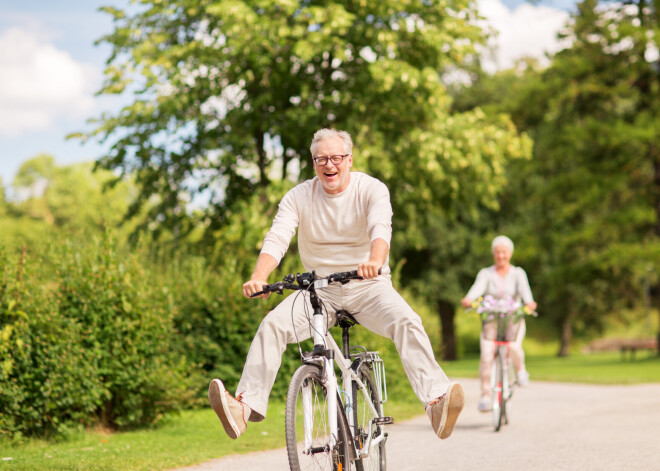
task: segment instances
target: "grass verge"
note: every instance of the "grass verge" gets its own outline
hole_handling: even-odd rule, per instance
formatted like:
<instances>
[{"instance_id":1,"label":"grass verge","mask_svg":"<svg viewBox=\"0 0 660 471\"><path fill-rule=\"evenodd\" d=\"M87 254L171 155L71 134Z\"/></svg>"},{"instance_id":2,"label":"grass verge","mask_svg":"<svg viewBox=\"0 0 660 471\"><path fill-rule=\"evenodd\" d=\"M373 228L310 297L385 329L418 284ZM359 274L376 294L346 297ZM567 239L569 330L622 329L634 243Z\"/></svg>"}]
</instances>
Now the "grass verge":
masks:
<instances>
[{"instance_id":1,"label":"grass verge","mask_svg":"<svg viewBox=\"0 0 660 471\"><path fill-rule=\"evenodd\" d=\"M139 471L148 470L164 470L191 465L227 455L284 447L284 403L270 403L267 419L258 424L251 424L244 435L238 440L232 440L226 436L212 409L185 411L178 415L169 415L158 429L109 434L98 431L87 431L72 435L63 441L54 443L42 440L31 440L24 444L14 445L0 441L0 471L19 470L23 471L64 470L96 471L105 470ZM399 420L406 420L424 411L418 401L414 398L409 402L390 402L386 403L386 412Z\"/></svg>"}]
</instances>

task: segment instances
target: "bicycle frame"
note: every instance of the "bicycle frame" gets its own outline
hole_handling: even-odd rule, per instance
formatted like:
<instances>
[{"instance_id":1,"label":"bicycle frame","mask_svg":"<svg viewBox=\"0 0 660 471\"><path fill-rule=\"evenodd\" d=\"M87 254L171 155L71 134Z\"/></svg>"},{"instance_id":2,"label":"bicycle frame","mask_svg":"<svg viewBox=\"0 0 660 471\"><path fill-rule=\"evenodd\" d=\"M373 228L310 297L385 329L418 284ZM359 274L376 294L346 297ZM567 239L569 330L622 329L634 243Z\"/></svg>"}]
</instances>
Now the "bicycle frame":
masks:
<instances>
[{"instance_id":1,"label":"bicycle frame","mask_svg":"<svg viewBox=\"0 0 660 471\"><path fill-rule=\"evenodd\" d=\"M350 358L346 358L334 339L325 328L322 310L318 299L314 291L310 291L310 300L314 309L313 326L314 349L309 356L302 359L306 363L322 363L322 378L327 390L328 406L328 411L333 411L337 409L337 400L339 388L335 368L335 362L341 373L343 391L352 391L352 384L356 383L359 389L365 398L372 416L369 426L369 431L367 441L360 451L352 440L351 442L353 450L357 459L369 456L370 451L386 438L383 427L377 438L372 437L373 420L382 416L382 398L378 410L373 406L365 385L358 376L356 372L365 360L361 360L353 367ZM311 400L303 398L303 408L305 435L305 450L309 449L311 445ZM333 413L328 413L328 419L331 436L330 446L334 447L337 442L338 433L337 416ZM350 430L354 430L353 414L346 414ZM318 280L326 283L315 282L315 290L327 286L327 280Z\"/></svg>"},{"instance_id":2,"label":"bicycle frame","mask_svg":"<svg viewBox=\"0 0 660 471\"><path fill-rule=\"evenodd\" d=\"M512 386L509 381L510 342L511 341L503 341L495 340L494 343L497 354L494 358L494 362L497 356L501 359L502 363L503 375L503 382L501 392L506 401L512 396Z\"/></svg>"},{"instance_id":3,"label":"bicycle frame","mask_svg":"<svg viewBox=\"0 0 660 471\"><path fill-rule=\"evenodd\" d=\"M262 291L250 295L254 297L274 292L282 295L284 290L299 290L307 296L314 312L310 324L314 347L311 352L304 353L299 342L299 350L303 364L295 373L287 397L286 427L287 433L287 448L292 469L300 469L298 456L308 455L313 462L317 461L313 456L320 453L331 453L333 460L340 459L348 469L353 461L377 459L380 470L385 468L384 448L387 435L384 430L384 425L394 423L392 417L384 417L383 406L387 396L384 363L377 352L369 352L363 347L350 347L348 329L357 322L346 312L336 311L338 324L343 330L342 337L343 351L336 343L323 316L323 303L317 295L317 290L325 288L331 283L346 283L351 280L363 278L355 271L341 272L318 278L314 272L291 274L284 277L283 281L264 286ZM319 399L315 385L320 385L323 390L323 397ZM339 367L343 390L339 385L335 367ZM296 432L296 422L303 427ZM366 464L362 461L362 466L355 464L359 470ZM303 415L296 418L296 409ZM361 350L355 354L350 351L356 349Z\"/></svg>"},{"instance_id":4,"label":"bicycle frame","mask_svg":"<svg viewBox=\"0 0 660 471\"><path fill-rule=\"evenodd\" d=\"M508 423L507 404L512 395L513 389L513 384L509 380L510 341L495 340L495 351L491 373L491 403L493 424L496 432L500 430L502 423Z\"/></svg>"}]
</instances>

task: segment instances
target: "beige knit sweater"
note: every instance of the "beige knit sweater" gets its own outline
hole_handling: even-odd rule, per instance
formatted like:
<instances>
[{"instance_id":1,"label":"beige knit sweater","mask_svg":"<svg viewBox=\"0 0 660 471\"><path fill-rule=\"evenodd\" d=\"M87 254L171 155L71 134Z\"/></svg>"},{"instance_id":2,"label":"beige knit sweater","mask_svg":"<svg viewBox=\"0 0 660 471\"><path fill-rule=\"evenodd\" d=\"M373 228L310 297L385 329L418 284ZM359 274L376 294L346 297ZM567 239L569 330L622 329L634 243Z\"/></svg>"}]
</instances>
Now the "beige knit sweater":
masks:
<instances>
[{"instance_id":1,"label":"beige knit sweater","mask_svg":"<svg viewBox=\"0 0 660 471\"><path fill-rule=\"evenodd\" d=\"M343 192L336 194L329 194L325 192L319 179L315 177L296 186L286 193L279 204L279 208L270 230L265 237L261 252L273 256L279 264L298 228L298 246L302 262L307 271L315 270L319 276L325 276L333 272L355 270L358 264L369 260L371 242L378 238L382 239L389 245L391 241L392 227L392 211L388 189L382 182L363 173L351 172L349 185ZM389 256L383 265L382 274L389 274Z\"/></svg>"}]
</instances>

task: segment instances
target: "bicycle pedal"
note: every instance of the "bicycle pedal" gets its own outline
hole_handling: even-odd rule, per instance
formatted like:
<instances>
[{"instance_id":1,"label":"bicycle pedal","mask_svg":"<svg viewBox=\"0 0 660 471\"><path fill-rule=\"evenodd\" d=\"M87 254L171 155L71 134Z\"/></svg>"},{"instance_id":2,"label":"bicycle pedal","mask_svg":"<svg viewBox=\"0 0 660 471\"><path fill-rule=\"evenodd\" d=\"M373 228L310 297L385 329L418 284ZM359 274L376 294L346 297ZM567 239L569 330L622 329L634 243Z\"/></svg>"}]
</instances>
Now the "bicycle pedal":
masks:
<instances>
[{"instance_id":1,"label":"bicycle pedal","mask_svg":"<svg viewBox=\"0 0 660 471\"><path fill-rule=\"evenodd\" d=\"M389 416L385 416L387 417L383 417L373 418L372 422L377 425L386 425L393 424L394 422L393 417Z\"/></svg>"}]
</instances>

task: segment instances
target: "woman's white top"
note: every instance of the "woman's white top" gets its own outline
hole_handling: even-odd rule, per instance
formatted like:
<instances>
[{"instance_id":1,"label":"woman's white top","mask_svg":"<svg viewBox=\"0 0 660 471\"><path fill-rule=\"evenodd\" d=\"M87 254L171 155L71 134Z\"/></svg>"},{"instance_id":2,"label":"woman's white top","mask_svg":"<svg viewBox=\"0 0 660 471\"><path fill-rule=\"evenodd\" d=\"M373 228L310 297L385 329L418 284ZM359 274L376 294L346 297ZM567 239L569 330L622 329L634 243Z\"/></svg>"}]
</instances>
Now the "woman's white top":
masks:
<instances>
[{"instance_id":1,"label":"woman's white top","mask_svg":"<svg viewBox=\"0 0 660 471\"><path fill-rule=\"evenodd\" d=\"M477 275L476 279L466 296L469 299L474 300L482 296L490 295L499 298L510 297L517 301L521 299L526 304L534 302L526 273L523 269L519 267L511 266L505 277L498 275L494 265L489 267L481 269Z\"/></svg>"}]
</instances>

